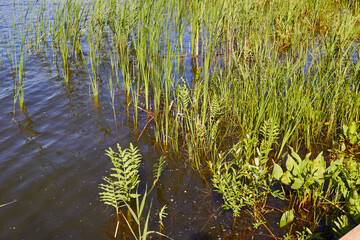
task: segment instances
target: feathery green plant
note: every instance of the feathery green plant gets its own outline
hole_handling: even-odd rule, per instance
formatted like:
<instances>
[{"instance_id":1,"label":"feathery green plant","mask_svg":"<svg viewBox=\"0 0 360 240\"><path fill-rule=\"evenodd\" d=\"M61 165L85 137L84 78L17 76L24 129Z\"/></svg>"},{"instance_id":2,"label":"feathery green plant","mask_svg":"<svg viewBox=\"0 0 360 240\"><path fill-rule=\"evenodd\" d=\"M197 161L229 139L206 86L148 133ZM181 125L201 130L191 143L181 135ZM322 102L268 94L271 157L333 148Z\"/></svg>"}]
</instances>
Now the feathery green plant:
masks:
<instances>
[{"instance_id":1,"label":"feathery green plant","mask_svg":"<svg viewBox=\"0 0 360 240\"><path fill-rule=\"evenodd\" d=\"M113 151L111 147L106 151L106 155L110 157L111 160L114 167L110 169L114 172L108 177L104 177L104 181L108 184L100 184L100 188L105 191L100 193L100 199L106 204L115 207L117 215L122 207L132 199L130 198L136 198L137 194L131 193L137 186L140 181L139 178L138 168L139 168L141 160L141 156L138 151L138 149L131 144L129 148L123 150L118 143L117 148L118 152Z\"/></svg>"},{"instance_id":2,"label":"feathery green plant","mask_svg":"<svg viewBox=\"0 0 360 240\"><path fill-rule=\"evenodd\" d=\"M262 203L266 202L267 196L271 191L270 188L271 184L268 180L268 173L267 162L260 161L263 153L258 150L256 138L247 138L240 142L230 151L223 154L219 154L219 158L215 163L209 162L210 169L212 173L212 182L216 191L222 194L225 202L224 204L224 208L233 210L233 216L238 217L243 208L246 207L257 209L257 206L261 206ZM271 194L276 195L277 191ZM269 151L265 151L266 154Z\"/></svg>"},{"instance_id":3,"label":"feathery green plant","mask_svg":"<svg viewBox=\"0 0 360 240\"><path fill-rule=\"evenodd\" d=\"M165 162L165 159L162 155L158 160L158 162L153 166L155 167L153 171L154 176L154 180L151 188L147 194L149 194L151 192L158 182L160 178L161 174L162 173Z\"/></svg>"},{"instance_id":4,"label":"feathery green plant","mask_svg":"<svg viewBox=\"0 0 360 240\"><path fill-rule=\"evenodd\" d=\"M117 235L120 218L119 220L119 215L121 214L126 222L134 238L137 239L145 240L149 234L155 233L166 238L171 239L160 232L153 231L149 231L148 228L151 206L151 205L144 224L141 221L146 199L149 194L158 181L159 179L165 162L163 156L159 160L157 166L155 166L154 175L155 179L152 187L150 191L145 190L145 193L140 203L140 195L137 190L133 194L133 190L138 187L139 181L140 183L138 170L141 162L141 156L137 148L135 148L130 142L130 147L123 150L118 143L117 146L118 152L113 151L111 147L106 151L106 155L109 156L114 167L110 169L114 172L108 177L102 178L107 184L100 184L100 189L104 191L99 193L101 201L108 205L112 206L116 209L117 219L117 224L115 232L115 238ZM138 234L136 234L129 221L120 209L126 206L137 225ZM161 213L159 216L161 224L166 215L165 206L161 209ZM134 210L130 205L130 200L135 197L136 203L136 209Z\"/></svg>"},{"instance_id":5,"label":"feathery green plant","mask_svg":"<svg viewBox=\"0 0 360 240\"><path fill-rule=\"evenodd\" d=\"M164 228L164 224L163 221L166 217L168 214L164 211L166 211L167 207L165 204L161 209L159 213L159 220L160 232L162 232Z\"/></svg>"}]
</instances>

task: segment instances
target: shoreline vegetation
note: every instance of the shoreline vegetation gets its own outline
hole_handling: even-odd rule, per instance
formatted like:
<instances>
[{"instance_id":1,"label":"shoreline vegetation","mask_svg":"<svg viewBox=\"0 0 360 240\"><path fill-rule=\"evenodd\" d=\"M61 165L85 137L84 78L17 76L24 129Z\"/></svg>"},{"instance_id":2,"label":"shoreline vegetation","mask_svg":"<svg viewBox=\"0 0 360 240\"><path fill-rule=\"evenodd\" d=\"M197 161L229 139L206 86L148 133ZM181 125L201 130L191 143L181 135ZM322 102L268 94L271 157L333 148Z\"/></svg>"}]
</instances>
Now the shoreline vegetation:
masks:
<instances>
[{"instance_id":1,"label":"shoreline vegetation","mask_svg":"<svg viewBox=\"0 0 360 240\"><path fill-rule=\"evenodd\" d=\"M116 94L124 95L127 114L133 119L140 138L144 131L151 131L165 155L168 151L179 156L213 186L223 199L223 208L232 211L235 223L240 214L250 214L255 229L263 226L266 235L274 239L298 239L339 238L360 222L360 54L360 2L353 0L306 0L302 1L288 0L94 0L68 0L64 1L33 1L26 6L13 2L13 19L8 19L9 33L2 33L1 66L8 66L14 77L14 113L20 111L26 112L26 69L28 60L41 57L56 67L67 91L71 91L73 73L80 69L88 70L89 99L97 109L103 100L99 91L108 89L116 123ZM272 211L281 211L281 219L276 219L277 231L265 216ZM125 192L137 200L138 212L130 213L139 225L141 216L139 194ZM267 205L268 198L275 198L287 206L281 209ZM149 215L147 215L145 230L139 227L138 239L146 239ZM118 217L121 211L118 205L122 194L117 194L113 199ZM121 200L123 207L129 207L130 201ZM145 117L146 123L139 123L140 115ZM157 233L164 236L161 226Z\"/></svg>"}]
</instances>

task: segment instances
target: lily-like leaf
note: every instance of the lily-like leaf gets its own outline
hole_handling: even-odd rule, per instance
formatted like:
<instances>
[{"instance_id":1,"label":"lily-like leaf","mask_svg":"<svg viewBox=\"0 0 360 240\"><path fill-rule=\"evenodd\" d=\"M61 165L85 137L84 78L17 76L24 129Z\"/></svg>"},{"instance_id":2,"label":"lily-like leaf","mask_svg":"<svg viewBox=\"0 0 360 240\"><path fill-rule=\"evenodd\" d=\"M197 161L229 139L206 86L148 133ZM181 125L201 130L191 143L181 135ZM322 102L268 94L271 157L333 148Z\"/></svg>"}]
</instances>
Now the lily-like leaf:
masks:
<instances>
[{"instance_id":1,"label":"lily-like leaf","mask_svg":"<svg viewBox=\"0 0 360 240\"><path fill-rule=\"evenodd\" d=\"M291 178L292 176L290 172L288 171L286 171L281 178L281 182L286 185L290 185L291 183Z\"/></svg>"},{"instance_id":2,"label":"lily-like leaf","mask_svg":"<svg viewBox=\"0 0 360 240\"><path fill-rule=\"evenodd\" d=\"M288 156L288 158L286 162L286 164L287 170L288 170L295 176L297 176L299 173L299 169L298 165L295 161L291 156Z\"/></svg>"},{"instance_id":3,"label":"lily-like leaf","mask_svg":"<svg viewBox=\"0 0 360 240\"><path fill-rule=\"evenodd\" d=\"M356 134L357 129L357 125L356 122L352 122L349 128L349 134L352 135Z\"/></svg>"},{"instance_id":4,"label":"lily-like leaf","mask_svg":"<svg viewBox=\"0 0 360 240\"><path fill-rule=\"evenodd\" d=\"M273 176L276 180L280 180L280 178L281 178L283 174L283 170L282 169L279 165L275 163L274 165L273 172Z\"/></svg>"},{"instance_id":5,"label":"lily-like leaf","mask_svg":"<svg viewBox=\"0 0 360 240\"><path fill-rule=\"evenodd\" d=\"M319 184L322 184L324 181L324 174L326 170L326 164L323 156L322 155L322 151L316 158L313 162L312 171L314 180Z\"/></svg>"},{"instance_id":6,"label":"lily-like leaf","mask_svg":"<svg viewBox=\"0 0 360 240\"><path fill-rule=\"evenodd\" d=\"M293 148L290 147L291 151L291 153L292 157L293 157L297 160L299 164L302 162L301 157L295 152Z\"/></svg>"},{"instance_id":7,"label":"lily-like leaf","mask_svg":"<svg viewBox=\"0 0 360 240\"><path fill-rule=\"evenodd\" d=\"M304 183L303 179L301 178L295 178L294 182L291 187L292 189L296 190L301 188Z\"/></svg>"},{"instance_id":8,"label":"lily-like leaf","mask_svg":"<svg viewBox=\"0 0 360 240\"><path fill-rule=\"evenodd\" d=\"M349 143L353 145L356 145L359 141L357 136L355 135L353 135L350 139Z\"/></svg>"},{"instance_id":9,"label":"lily-like leaf","mask_svg":"<svg viewBox=\"0 0 360 240\"><path fill-rule=\"evenodd\" d=\"M292 209L290 210L289 210L283 213L283 214L280 220L280 227L283 227L289 223L291 223L294 219L294 210Z\"/></svg>"},{"instance_id":10,"label":"lily-like leaf","mask_svg":"<svg viewBox=\"0 0 360 240\"><path fill-rule=\"evenodd\" d=\"M348 126L344 124L343 127L343 132L345 136L348 136L348 130L349 130Z\"/></svg>"}]
</instances>

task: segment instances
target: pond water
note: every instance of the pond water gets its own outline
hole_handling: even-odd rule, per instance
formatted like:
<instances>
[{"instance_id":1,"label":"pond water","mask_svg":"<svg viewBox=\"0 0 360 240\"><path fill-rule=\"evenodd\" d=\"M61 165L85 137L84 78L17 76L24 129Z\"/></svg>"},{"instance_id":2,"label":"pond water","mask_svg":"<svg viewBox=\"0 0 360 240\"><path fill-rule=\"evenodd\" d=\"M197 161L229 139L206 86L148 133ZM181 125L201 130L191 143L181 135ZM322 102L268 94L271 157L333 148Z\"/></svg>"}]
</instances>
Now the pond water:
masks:
<instances>
[{"instance_id":1,"label":"pond water","mask_svg":"<svg viewBox=\"0 0 360 240\"><path fill-rule=\"evenodd\" d=\"M24 83L26 113L19 111L17 102L14 109L14 76L2 50L2 63L0 71L0 204L16 201L0 208L0 239L108 239L113 238L116 223L114 209L106 207L99 199L99 185L102 181L103 176L107 176L112 165L110 160L105 154L105 150L111 147L115 148L118 142L124 149L132 143L139 148L143 158L140 170L141 180L139 192L143 193L146 186L152 184L153 166L162 153L155 143L150 124L138 141L139 133L144 127L147 121L146 115L140 115L139 131L135 131L133 118L126 114L125 100L121 91L116 95L116 123L114 119L107 84L102 84L99 95L100 105L98 109L93 107L89 91L88 71L81 68L71 70L70 88L66 87L61 73L48 58L29 55ZM157 212L164 205L168 205L164 233L175 239L243 239L253 235L259 239L265 239L267 232L263 229L253 230L248 217L241 218L234 224L231 212L221 210L222 198L213 193L209 182L204 180L186 164L186 159L173 157L170 152L159 183L151 193L147 206L152 202L150 230L158 230ZM8 31L7 27L12 16L11 7L12 1L0 1L0 29L4 32ZM118 239L131 239L125 222L121 222ZM190 66L185 69L190 75ZM108 74L104 68L104 75Z\"/></svg>"}]
</instances>

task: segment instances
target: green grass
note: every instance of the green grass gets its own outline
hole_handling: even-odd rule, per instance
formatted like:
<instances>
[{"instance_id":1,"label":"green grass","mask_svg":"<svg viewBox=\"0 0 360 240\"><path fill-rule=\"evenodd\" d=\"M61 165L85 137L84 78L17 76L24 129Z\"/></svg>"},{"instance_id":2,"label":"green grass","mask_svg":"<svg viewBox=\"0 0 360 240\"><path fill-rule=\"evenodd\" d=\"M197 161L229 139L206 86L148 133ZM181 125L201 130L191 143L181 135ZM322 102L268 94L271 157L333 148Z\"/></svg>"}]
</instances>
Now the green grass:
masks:
<instances>
[{"instance_id":1,"label":"green grass","mask_svg":"<svg viewBox=\"0 0 360 240\"><path fill-rule=\"evenodd\" d=\"M14 102L19 98L21 110L24 105L24 75L27 57L25 48L28 28L33 32L31 46L37 53L51 51L53 63L59 69L68 86L70 79L70 69L77 64L89 67L89 88L91 88L95 105L99 107L102 85L100 75L110 69L113 77L108 84L115 119L115 85L112 79L116 79L117 87L124 89L126 109L132 106L133 110L128 112L134 119L135 129L139 124L139 116L146 113L147 122L154 126L152 131L157 141L165 150L169 149L181 155L195 169L201 173L209 172L209 163L222 169L230 168L219 155L226 153L250 137L255 143L241 156L246 158L246 164L253 164L256 155L254 151L264 143L263 139L276 130L276 136L267 147L271 153L266 167L270 169L285 160L291 146L295 152L319 152L338 147L342 127L360 121L360 78L359 43L360 31L360 5L358 1L307 0L303 1L284 0L189 0L185 1L165 0L127 0L123 1L107 0L80 1L68 0L59 4L50 1L39 5L39 9L33 11L35 21L22 26L20 50L14 37L4 37L3 41L10 68L17 73ZM240 180L238 187L242 187L251 183ZM191 75L187 71L192 63Z\"/></svg>"}]
</instances>

